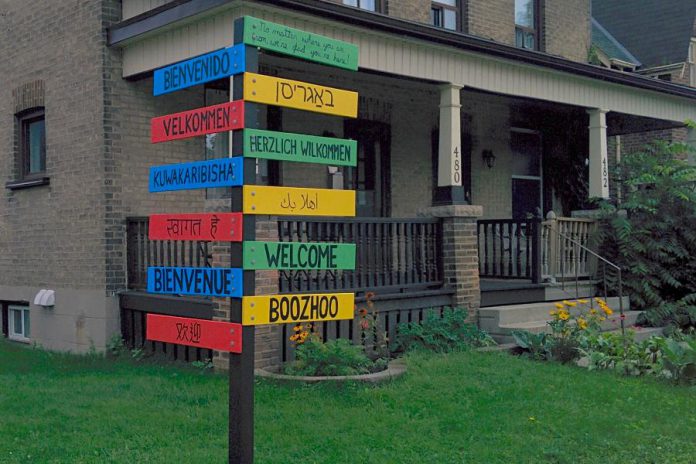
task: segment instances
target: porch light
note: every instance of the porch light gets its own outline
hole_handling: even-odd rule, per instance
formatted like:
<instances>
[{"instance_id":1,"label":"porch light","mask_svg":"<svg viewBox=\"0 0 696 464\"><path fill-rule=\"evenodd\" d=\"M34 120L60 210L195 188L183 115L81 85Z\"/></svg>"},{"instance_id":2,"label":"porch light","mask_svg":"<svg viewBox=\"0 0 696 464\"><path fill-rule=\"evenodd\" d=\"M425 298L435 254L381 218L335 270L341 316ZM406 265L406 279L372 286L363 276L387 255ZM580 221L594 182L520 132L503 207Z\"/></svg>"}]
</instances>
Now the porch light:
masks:
<instances>
[{"instance_id":1,"label":"porch light","mask_svg":"<svg viewBox=\"0 0 696 464\"><path fill-rule=\"evenodd\" d=\"M486 149L482 151L482 158L484 162L488 168L493 168L495 164L496 157L495 156L491 150Z\"/></svg>"}]
</instances>

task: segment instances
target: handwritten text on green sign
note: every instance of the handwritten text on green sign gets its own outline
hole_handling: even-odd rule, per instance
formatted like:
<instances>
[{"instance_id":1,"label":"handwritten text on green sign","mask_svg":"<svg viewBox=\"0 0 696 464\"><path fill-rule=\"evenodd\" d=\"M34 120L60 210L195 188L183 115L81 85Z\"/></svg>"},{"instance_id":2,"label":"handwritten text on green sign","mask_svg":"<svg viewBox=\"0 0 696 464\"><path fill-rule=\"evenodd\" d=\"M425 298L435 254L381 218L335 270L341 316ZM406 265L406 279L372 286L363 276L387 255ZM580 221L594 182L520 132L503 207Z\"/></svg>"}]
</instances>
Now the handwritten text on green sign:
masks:
<instances>
[{"instance_id":1,"label":"handwritten text on green sign","mask_svg":"<svg viewBox=\"0 0 696 464\"><path fill-rule=\"evenodd\" d=\"M357 142L353 140L313 136L290 133L251 129L244 129L244 156L258 158L332 165L333 166L357 166Z\"/></svg>"},{"instance_id":2,"label":"handwritten text on green sign","mask_svg":"<svg viewBox=\"0 0 696 464\"><path fill-rule=\"evenodd\" d=\"M355 254L356 248L355 244L333 243L305 243L245 241L243 247L243 268L249 269L355 269Z\"/></svg>"},{"instance_id":3,"label":"handwritten text on green sign","mask_svg":"<svg viewBox=\"0 0 696 464\"><path fill-rule=\"evenodd\" d=\"M355 71L358 67L358 47L352 44L255 18L246 15L244 25L244 43L280 53L324 64Z\"/></svg>"}]
</instances>

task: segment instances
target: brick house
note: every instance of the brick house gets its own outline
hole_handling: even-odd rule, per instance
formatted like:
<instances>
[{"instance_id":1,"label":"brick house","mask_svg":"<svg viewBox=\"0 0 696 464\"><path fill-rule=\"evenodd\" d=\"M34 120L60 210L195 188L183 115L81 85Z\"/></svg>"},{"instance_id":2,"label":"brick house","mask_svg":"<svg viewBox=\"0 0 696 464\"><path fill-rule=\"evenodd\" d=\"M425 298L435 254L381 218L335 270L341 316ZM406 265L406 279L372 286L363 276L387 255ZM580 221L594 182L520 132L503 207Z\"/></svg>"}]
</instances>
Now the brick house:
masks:
<instances>
[{"instance_id":1,"label":"brick house","mask_svg":"<svg viewBox=\"0 0 696 464\"><path fill-rule=\"evenodd\" d=\"M215 243L154 243L148 240L146 214L229 210L229 192L214 190L149 194L146 180L150 166L228 156L231 138L225 133L154 145L150 143L149 122L153 117L223 102L232 98L227 78L157 98L152 95L154 69L232 44L234 19L248 15L357 44L360 48L360 70L353 74L263 52L260 72L360 92L358 119L351 121L268 106L258 117L268 129L357 139L360 149L357 169L259 161L256 181L272 185L357 189L358 218L350 220L263 217L257 221L257 240L330 240L340 236L358 243L358 268L351 274L258 272L257 287L266 292L351 289L361 297L368 290L376 291L381 320L390 331L400 322L421 318L426 309L452 305L466 308L475 322L482 304L553 298L555 275L539 225L532 218L551 211L562 217L581 207L588 196L607 197L607 146L617 135L682 127L684 119L696 119L696 90L661 80L587 64L591 43L590 0L484 0L188 0L102 0L72 4L33 1L0 5L0 37L7 64L0 69L0 169L5 187L0 204L0 300L4 335L59 350L103 349L112 335L126 332L132 343L141 345L145 312L226 319L229 308L224 300L152 296L143 291L147 264L224 265L230 259L225 246ZM283 327L257 328L257 363L274 364L290 355ZM348 321L322 326L326 337L355 337L355 325ZM188 359L211 356L176 346L148 346L172 356ZM573 186L575 178L588 180L589 192Z\"/></svg>"}]
</instances>

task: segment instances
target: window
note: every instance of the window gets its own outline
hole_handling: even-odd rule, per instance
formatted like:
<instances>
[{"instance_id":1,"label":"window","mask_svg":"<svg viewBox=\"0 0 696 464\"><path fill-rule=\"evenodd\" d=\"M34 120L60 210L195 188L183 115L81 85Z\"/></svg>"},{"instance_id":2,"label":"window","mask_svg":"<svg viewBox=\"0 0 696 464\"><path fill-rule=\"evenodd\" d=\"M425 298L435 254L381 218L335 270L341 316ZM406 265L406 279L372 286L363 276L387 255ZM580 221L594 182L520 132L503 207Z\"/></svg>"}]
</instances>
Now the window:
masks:
<instances>
[{"instance_id":1,"label":"window","mask_svg":"<svg viewBox=\"0 0 696 464\"><path fill-rule=\"evenodd\" d=\"M370 11L381 12L380 0L343 0L343 4L346 5L351 6Z\"/></svg>"},{"instance_id":2,"label":"window","mask_svg":"<svg viewBox=\"0 0 696 464\"><path fill-rule=\"evenodd\" d=\"M435 26L451 30L457 30L457 0L438 0L431 3L431 24Z\"/></svg>"},{"instance_id":3,"label":"window","mask_svg":"<svg viewBox=\"0 0 696 464\"><path fill-rule=\"evenodd\" d=\"M19 150L21 175L22 179L36 177L43 174L46 169L46 147L45 124L44 110L41 108L28 111L18 115L19 141Z\"/></svg>"},{"instance_id":4,"label":"window","mask_svg":"<svg viewBox=\"0 0 696 464\"><path fill-rule=\"evenodd\" d=\"M8 329L8 338L12 340L28 342L30 338L30 321L29 308L25 306L13 306L9 306L8 321L9 328Z\"/></svg>"},{"instance_id":5,"label":"window","mask_svg":"<svg viewBox=\"0 0 696 464\"><path fill-rule=\"evenodd\" d=\"M516 46L521 48L539 50L539 27L538 0L515 0L515 36Z\"/></svg>"}]
</instances>

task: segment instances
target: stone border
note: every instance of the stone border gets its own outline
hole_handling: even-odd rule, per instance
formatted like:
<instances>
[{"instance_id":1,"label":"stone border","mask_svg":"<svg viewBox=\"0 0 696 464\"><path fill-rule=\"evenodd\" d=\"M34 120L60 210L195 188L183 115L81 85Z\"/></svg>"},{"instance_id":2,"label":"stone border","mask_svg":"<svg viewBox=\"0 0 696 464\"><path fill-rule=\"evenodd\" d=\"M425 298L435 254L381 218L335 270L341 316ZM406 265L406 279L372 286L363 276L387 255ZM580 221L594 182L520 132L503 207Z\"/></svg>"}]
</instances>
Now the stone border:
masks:
<instances>
[{"instance_id":1,"label":"stone border","mask_svg":"<svg viewBox=\"0 0 696 464\"><path fill-rule=\"evenodd\" d=\"M276 380L309 383L315 383L329 381L339 382L350 381L354 381L372 383L379 383L395 379L403 375L406 371L406 365L402 359L398 359L390 362L386 370L374 373L357 375L339 376L297 376L281 374L272 372L262 369L256 369L254 374L258 377L267 378Z\"/></svg>"}]
</instances>

